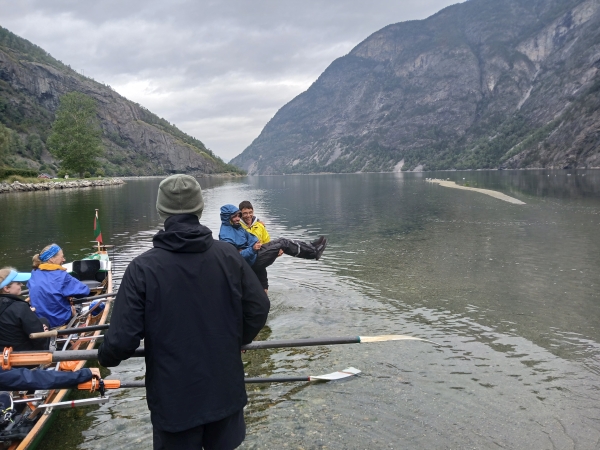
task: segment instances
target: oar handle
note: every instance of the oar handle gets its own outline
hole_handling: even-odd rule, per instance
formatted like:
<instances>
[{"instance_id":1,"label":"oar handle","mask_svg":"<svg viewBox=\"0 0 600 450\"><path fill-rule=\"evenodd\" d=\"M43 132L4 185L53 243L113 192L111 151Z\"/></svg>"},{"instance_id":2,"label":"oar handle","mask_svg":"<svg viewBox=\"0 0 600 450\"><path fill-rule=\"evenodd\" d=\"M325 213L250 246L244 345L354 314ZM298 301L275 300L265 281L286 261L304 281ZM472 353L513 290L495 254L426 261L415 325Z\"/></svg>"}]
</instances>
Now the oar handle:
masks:
<instances>
[{"instance_id":1,"label":"oar handle","mask_svg":"<svg viewBox=\"0 0 600 450\"><path fill-rule=\"evenodd\" d=\"M10 370L14 364L14 366L33 366L41 364L47 364L52 363L53 357L52 353L40 351L41 352L13 352L11 347L5 347L3 351L2 358L0 365L3 370Z\"/></svg>"},{"instance_id":2,"label":"oar handle","mask_svg":"<svg viewBox=\"0 0 600 450\"><path fill-rule=\"evenodd\" d=\"M97 379L93 379L89 381L77 385L78 390L87 390L93 392L98 389L99 383ZM122 385L120 380L103 380L105 389L117 389L121 387L126 387Z\"/></svg>"},{"instance_id":3,"label":"oar handle","mask_svg":"<svg viewBox=\"0 0 600 450\"><path fill-rule=\"evenodd\" d=\"M58 330L51 330L49 331L39 332L35 333L31 333L29 336L30 339L36 339L47 338L56 337L58 334Z\"/></svg>"}]
</instances>

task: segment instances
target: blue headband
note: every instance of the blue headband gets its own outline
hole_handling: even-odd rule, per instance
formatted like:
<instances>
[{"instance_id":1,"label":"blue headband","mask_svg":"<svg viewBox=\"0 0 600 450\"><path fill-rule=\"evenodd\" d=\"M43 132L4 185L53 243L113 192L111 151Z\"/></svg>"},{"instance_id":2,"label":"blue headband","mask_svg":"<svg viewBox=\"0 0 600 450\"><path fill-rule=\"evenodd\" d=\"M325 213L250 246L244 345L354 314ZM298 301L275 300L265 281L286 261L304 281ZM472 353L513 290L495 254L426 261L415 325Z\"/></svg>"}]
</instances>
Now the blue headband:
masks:
<instances>
[{"instance_id":1,"label":"blue headband","mask_svg":"<svg viewBox=\"0 0 600 450\"><path fill-rule=\"evenodd\" d=\"M61 249L57 244L52 244L49 248L41 253L40 253L39 257L42 262L46 262L47 261L58 253Z\"/></svg>"}]
</instances>

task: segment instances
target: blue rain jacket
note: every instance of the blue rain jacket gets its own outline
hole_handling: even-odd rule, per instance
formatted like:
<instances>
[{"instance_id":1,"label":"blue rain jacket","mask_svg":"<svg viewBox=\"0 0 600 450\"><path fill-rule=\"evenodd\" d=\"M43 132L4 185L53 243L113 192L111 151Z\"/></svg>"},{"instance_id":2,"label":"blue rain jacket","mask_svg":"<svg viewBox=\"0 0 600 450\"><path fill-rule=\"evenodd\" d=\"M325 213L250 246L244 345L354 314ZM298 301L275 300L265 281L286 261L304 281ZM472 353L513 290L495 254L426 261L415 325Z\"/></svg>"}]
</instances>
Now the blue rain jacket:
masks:
<instances>
[{"instance_id":1,"label":"blue rain jacket","mask_svg":"<svg viewBox=\"0 0 600 450\"><path fill-rule=\"evenodd\" d=\"M221 225L219 235L219 240L231 243L239 250L243 250L239 253L251 267L256 262L257 254L252 247L256 243L258 242L258 238L244 229L241 224L235 227L231 224L230 219L231 215L239 211L237 207L228 203L220 208Z\"/></svg>"},{"instance_id":2,"label":"blue rain jacket","mask_svg":"<svg viewBox=\"0 0 600 450\"><path fill-rule=\"evenodd\" d=\"M51 328L66 324L72 316L72 312L70 303L67 297L73 297L80 298L90 295L90 289L84 284L70 275L66 271L60 270L42 270L38 269L32 271L32 275L28 283L30 299L31 305L36 308L35 313L40 317L45 317L49 322Z\"/></svg>"},{"instance_id":3,"label":"blue rain jacket","mask_svg":"<svg viewBox=\"0 0 600 450\"><path fill-rule=\"evenodd\" d=\"M50 370L31 370L23 368L17 368L6 371L0 368L0 391L16 391L35 390L58 389L74 387L78 384L88 381L92 378L92 374L90 370L86 368L73 372L69 372Z\"/></svg>"}]
</instances>

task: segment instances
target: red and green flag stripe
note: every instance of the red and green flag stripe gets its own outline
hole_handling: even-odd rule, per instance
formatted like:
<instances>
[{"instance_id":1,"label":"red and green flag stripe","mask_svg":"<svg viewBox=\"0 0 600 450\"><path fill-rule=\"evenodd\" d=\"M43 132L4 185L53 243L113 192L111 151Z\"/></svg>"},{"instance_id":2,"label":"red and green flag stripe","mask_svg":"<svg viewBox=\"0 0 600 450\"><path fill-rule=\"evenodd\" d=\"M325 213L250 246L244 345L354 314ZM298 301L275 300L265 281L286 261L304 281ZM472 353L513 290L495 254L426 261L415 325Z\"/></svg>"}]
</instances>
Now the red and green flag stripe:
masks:
<instances>
[{"instance_id":1,"label":"red and green flag stripe","mask_svg":"<svg viewBox=\"0 0 600 450\"><path fill-rule=\"evenodd\" d=\"M95 211L94 224L94 239L101 244L103 244L102 235L100 224L98 216L98 210Z\"/></svg>"}]
</instances>

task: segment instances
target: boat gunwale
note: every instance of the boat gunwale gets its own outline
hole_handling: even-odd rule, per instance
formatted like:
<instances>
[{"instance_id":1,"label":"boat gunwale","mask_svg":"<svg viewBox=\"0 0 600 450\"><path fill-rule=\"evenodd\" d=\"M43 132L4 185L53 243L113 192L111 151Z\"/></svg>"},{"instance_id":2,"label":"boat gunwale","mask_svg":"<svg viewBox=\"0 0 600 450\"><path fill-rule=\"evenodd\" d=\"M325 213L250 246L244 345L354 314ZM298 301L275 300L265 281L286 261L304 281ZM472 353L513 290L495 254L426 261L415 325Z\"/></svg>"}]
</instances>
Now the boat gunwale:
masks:
<instances>
[{"instance_id":1,"label":"boat gunwale","mask_svg":"<svg viewBox=\"0 0 600 450\"><path fill-rule=\"evenodd\" d=\"M54 416L54 411L43 412L34 426L23 440L8 447L9 450L32 450L38 445L47 431L47 426L53 421L49 420ZM48 404L57 403L63 400L66 395L72 390L70 389L61 389L59 390L52 390L49 394L46 400L41 404ZM96 324L101 325L106 323L114 298L112 298L106 301L106 306L103 311L101 318ZM112 266L107 272L107 280L106 293L113 293ZM96 344L96 340L90 340L85 348L89 350L93 349ZM79 362L74 370L79 370L83 368L88 361L83 360ZM93 337L100 336L103 330L98 330L88 336ZM84 323L88 325L92 317L90 313ZM108 255L108 251L103 250L95 253ZM79 344L75 348L79 348Z\"/></svg>"}]
</instances>

